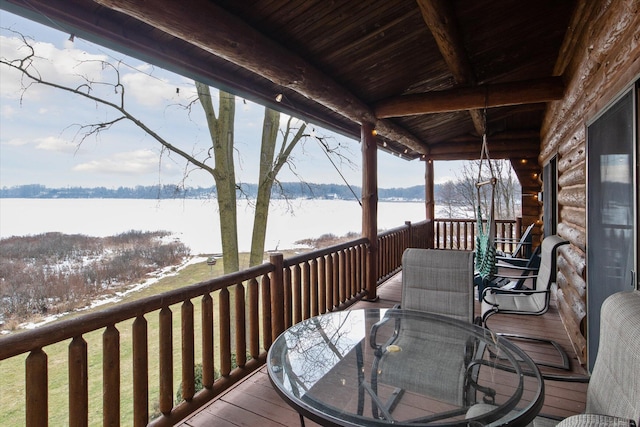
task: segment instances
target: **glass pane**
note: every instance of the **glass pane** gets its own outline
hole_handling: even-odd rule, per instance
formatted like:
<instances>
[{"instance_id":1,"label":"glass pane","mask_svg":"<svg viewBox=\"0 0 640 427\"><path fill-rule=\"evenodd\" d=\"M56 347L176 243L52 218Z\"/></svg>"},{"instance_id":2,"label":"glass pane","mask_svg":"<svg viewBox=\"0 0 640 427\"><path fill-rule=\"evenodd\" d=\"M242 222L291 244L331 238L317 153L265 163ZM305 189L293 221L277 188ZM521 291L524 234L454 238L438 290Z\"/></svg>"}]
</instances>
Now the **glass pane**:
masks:
<instances>
[{"instance_id":1,"label":"glass pane","mask_svg":"<svg viewBox=\"0 0 640 427\"><path fill-rule=\"evenodd\" d=\"M618 291L631 289L634 260L635 211L633 166L634 162L634 115L633 92L630 91L615 104L588 128L588 165L587 258L588 272L587 291L589 368L593 366L597 351L599 336L600 308L605 298Z\"/></svg>"}]
</instances>

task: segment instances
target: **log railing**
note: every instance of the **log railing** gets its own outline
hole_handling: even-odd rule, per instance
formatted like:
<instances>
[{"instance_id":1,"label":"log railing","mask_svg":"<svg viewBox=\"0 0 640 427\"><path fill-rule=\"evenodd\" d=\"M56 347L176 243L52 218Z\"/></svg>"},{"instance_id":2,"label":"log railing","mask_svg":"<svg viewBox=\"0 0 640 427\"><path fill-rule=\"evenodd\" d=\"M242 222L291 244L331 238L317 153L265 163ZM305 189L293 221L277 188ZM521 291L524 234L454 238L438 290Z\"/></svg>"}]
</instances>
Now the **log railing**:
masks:
<instances>
[{"instance_id":1,"label":"log railing","mask_svg":"<svg viewBox=\"0 0 640 427\"><path fill-rule=\"evenodd\" d=\"M434 219L434 247L440 249L475 250L476 219L449 219ZM515 220L496 220L496 238L503 241L497 244L497 249L501 251L509 253L515 250L516 243L505 243L504 239L519 239L521 235L520 224L520 219Z\"/></svg>"},{"instance_id":2,"label":"log railing","mask_svg":"<svg viewBox=\"0 0 640 427\"><path fill-rule=\"evenodd\" d=\"M424 221L416 224L407 221L404 226L389 230L378 235L378 258L377 263L378 277L377 284L380 284L396 273L401 270L402 254L407 247L430 248L428 237L429 227L429 222Z\"/></svg>"},{"instance_id":3,"label":"log railing","mask_svg":"<svg viewBox=\"0 0 640 427\"><path fill-rule=\"evenodd\" d=\"M13 390L24 388L24 410L27 427L61 423L76 426L100 423L101 416L103 425L147 425L155 409L159 415L152 422L156 425L171 425L187 416L264 363L267 351L274 339L290 325L315 315L344 308L366 295L365 277L369 241L361 239L285 259L279 254L273 254L269 262L246 270L190 285L157 295L0 338L0 361L15 357L23 358L25 366L24 385L18 385ZM428 242L428 222L409 224L378 235L378 283L400 268L402 252L410 245L426 247ZM50 405L49 379L66 365L67 403ZM201 361L203 390L196 392L196 360ZM64 412L64 407L69 409L61 421L50 421L50 412ZM103 367L93 376L96 362ZM182 401L176 402L178 387Z\"/></svg>"}]
</instances>

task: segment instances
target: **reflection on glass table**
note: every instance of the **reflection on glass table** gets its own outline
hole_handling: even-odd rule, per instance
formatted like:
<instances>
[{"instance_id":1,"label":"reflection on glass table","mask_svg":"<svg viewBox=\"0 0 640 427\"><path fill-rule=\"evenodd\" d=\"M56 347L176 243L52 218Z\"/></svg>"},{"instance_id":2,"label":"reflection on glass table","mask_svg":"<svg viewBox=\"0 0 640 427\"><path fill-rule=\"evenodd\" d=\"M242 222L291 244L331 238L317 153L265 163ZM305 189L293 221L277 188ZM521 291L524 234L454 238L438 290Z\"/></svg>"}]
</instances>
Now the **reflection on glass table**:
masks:
<instances>
[{"instance_id":1,"label":"reflection on glass table","mask_svg":"<svg viewBox=\"0 0 640 427\"><path fill-rule=\"evenodd\" d=\"M386 310L368 309L334 312L312 318L294 325L277 338L269 351L268 362L269 377L275 389L302 416L326 426L340 426L525 425L535 417L543 404L544 386L540 373L534 362L516 346L481 327L441 316L407 310L392 309Z\"/></svg>"}]
</instances>

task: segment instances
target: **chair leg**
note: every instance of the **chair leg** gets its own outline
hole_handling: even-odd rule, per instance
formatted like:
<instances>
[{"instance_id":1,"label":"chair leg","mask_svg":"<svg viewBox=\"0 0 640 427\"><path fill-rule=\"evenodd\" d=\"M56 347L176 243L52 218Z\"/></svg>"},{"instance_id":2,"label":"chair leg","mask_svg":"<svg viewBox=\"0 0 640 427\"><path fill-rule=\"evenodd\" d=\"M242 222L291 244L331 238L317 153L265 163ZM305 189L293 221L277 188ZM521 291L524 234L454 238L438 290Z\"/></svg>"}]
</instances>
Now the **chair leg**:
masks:
<instances>
[{"instance_id":1,"label":"chair leg","mask_svg":"<svg viewBox=\"0 0 640 427\"><path fill-rule=\"evenodd\" d=\"M567 371L571 370L570 361L567 354L559 343L549 339L525 336L516 334L502 333L496 333L496 335L504 337L508 339L530 341L549 344L554 347L554 348L561 358L561 363L557 364L553 363L541 362L533 361L538 365ZM495 308L486 312L482 317L482 326L487 329L491 329L487 326L487 321L489 317L498 312ZM490 351L490 356L496 358L497 356Z\"/></svg>"},{"instance_id":2,"label":"chair leg","mask_svg":"<svg viewBox=\"0 0 640 427\"><path fill-rule=\"evenodd\" d=\"M559 355L561 359L561 363L557 364L553 363L541 362L535 362L537 365L549 367L568 371L571 370L571 366L570 361L568 356L560 344L553 340L541 338L525 336L514 334L501 333L497 333L497 335L504 337L508 339L530 341L549 344L554 347L556 351Z\"/></svg>"}]
</instances>

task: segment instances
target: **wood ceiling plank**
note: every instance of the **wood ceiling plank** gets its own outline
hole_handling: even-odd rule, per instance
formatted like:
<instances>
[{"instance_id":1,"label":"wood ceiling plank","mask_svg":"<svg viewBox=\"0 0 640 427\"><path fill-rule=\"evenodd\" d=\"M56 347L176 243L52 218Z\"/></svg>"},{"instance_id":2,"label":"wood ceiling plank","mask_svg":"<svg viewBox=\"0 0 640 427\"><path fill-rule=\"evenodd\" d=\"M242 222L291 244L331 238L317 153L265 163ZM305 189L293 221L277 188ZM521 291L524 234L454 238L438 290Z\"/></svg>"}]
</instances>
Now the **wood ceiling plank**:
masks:
<instances>
[{"instance_id":1,"label":"wood ceiling plank","mask_svg":"<svg viewBox=\"0 0 640 427\"><path fill-rule=\"evenodd\" d=\"M98 4L128 15L208 51L213 54L258 74L281 86L295 91L310 99L316 100L332 110L358 123L374 123L379 132L385 136L398 141L418 152L426 153L426 146L412 134L396 125L377 119L370 108L353 94L306 61L272 40L265 37L259 32L238 18L206 0L193 0L188 7L169 0L150 2L140 2L133 0L95 0Z\"/></svg>"}]
</instances>

